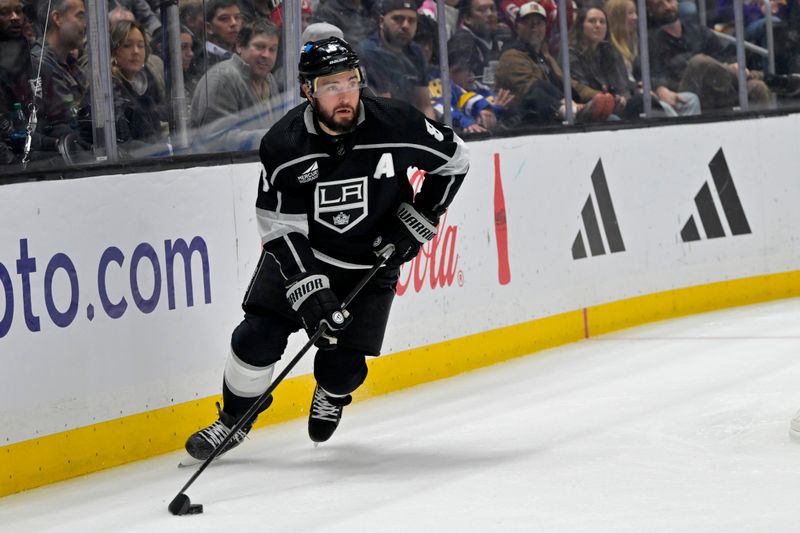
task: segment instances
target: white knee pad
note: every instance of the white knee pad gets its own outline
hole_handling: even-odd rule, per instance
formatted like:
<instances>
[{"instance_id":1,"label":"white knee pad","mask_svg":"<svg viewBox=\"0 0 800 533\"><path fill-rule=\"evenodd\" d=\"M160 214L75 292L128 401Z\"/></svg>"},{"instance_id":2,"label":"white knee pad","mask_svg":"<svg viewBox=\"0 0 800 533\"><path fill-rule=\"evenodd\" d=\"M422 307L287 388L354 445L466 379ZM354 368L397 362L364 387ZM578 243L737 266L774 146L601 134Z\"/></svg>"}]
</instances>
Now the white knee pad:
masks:
<instances>
[{"instance_id":1,"label":"white knee pad","mask_svg":"<svg viewBox=\"0 0 800 533\"><path fill-rule=\"evenodd\" d=\"M244 362L231 350L225 366L224 375L224 379L227 386L235 395L245 398L254 398L259 396L265 392L270 385L275 365L275 364L265 367L257 367Z\"/></svg>"}]
</instances>

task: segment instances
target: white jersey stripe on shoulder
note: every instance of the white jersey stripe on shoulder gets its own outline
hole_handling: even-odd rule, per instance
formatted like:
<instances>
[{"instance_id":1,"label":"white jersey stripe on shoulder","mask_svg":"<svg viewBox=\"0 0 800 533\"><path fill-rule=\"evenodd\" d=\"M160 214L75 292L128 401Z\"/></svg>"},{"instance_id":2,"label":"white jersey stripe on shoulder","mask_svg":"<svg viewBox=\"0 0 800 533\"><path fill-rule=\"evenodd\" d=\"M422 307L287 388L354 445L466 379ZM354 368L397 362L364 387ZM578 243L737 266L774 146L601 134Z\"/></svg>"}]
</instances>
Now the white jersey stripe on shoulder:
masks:
<instances>
[{"instance_id":1,"label":"white jersey stripe on shoulder","mask_svg":"<svg viewBox=\"0 0 800 533\"><path fill-rule=\"evenodd\" d=\"M353 150L377 149L394 148L412 148L426 151L435 155L446 161L450 161L450 157L441 152L424 145L412 143L377 143L375 144L362 144L353 146Z\"/></svg>"},{"instance_id":2,"label":"white jersey stripe on shoulder","mask_svg":"<svg viewBox=\"0 0 800 533\"><path fill-rule=\"evenodd\" d=\"M314 256L321 261L334 266L344 269L354 270L369 269L374 265L366 265L351 263L339 260L329 256L315 249L312 249Z\"/></svg>"},{"instance_id":3,"label":"white jersey stripe on shoulder","mask_svg":"<svg viewBox=\"0 0 800 533\"><path fill-rule=\"evenodd\" d=\"M275 179L278 173L289 166L295 164L300 163L309 159L327 157L331 157L327 154L323 153L312 153L286 162L278 166L271 174L268 182L270 186L274 184ZM264 190L266 191L266 187Z\"/></svg>"}]
</instances>

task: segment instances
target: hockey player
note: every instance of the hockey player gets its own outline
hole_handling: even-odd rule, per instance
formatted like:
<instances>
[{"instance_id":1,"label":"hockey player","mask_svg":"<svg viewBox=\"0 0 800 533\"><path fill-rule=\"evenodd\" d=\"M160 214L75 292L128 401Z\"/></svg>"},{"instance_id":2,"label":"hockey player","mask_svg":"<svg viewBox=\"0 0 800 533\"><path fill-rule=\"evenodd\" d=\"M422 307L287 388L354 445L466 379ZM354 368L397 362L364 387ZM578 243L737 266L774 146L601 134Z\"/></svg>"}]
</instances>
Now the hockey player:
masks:
<instances>
[{"instance_id":1,"label":"hockey player","mask_svg":"<svg viewBox=\"0 0 800 533\"><path fill-rule=\"evenodd\" d=\"M449 127L431 120L406 103L363 95L366 80L357 56L346 41L334 37L305 44L300 54L299 81L305 102L292 110L269 130L260 144L262 167L255 210L264 250L243 301L244 319L233 332L223 380L223 404L216 422L190 436L185 447L193 458L204 461L246 411L269 386L275 365L286 348L288 336L302 327L311 335L324 323L328 332L318 339L313 371L317 383L311 402L308 429L310 438L317 443L328 440L339 424L343 408L351 402L351 394L367 377L366 357L379 355L401 264L414 258L423 244L435 237L438 221L460 187L469 165L466 145ZM345 311L340 302L384 253L393 248L394 253ZM411 166L428 172L423 185L415 195L406 176ZM251 428L254 418L232 437L224 452L241 443Z\"/></svg>"}]
</instances>

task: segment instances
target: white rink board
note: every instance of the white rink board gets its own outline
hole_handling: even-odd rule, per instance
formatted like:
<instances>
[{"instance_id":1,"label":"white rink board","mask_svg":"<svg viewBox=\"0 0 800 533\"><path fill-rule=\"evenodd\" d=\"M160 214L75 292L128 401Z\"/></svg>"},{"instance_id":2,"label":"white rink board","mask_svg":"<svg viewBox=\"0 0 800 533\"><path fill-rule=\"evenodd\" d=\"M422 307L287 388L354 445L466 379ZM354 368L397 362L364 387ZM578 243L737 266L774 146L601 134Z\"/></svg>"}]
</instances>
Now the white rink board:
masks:
<instances>
[{"instance_id":1,"label":"white rink board","mask_svg":"<svg viewBox=\"0 0 800 533\"><path fill-rule=\"evenodd\" d=\"M471 143L472 169L440 232L433 272L444 262L454 264L443 287L431 288L431 260L420 258L422 289L409 288L396 300L384 348L386 354L642 294L800 268L800 179L800 157L784 143L800 130L797 116L737 122L505 139ZM0 338L0 359L6 380L0 396L0 426L4 445L217 394L231 331L240 319L239 304L260 251L253 210L260 164L241 165L5 186L0 189L0 320L9 317L8 297L13 297L13 317ZM693 198L707 182L718 214L723 210L708 166L721 147L752 233L733 236L722 214L724 238L706 239ZM601 211L591 176L600 159L626 251L608 254L608 236L601 237L606 253L594 256L588 251L586 224L580 213L590 195L594 213ZM174 262L175 309L169 309L165 242L200 237L207 248L210 303L205 303L201 253L192 254L193 305L188 307L182 260ZM494 218L494 153L499 155L507 218L511 283L500 285ZM112 305L125 296L128 306L120 318L110 318L100 303L98 272L101 255L114 246L125 259L107 262L105 286ZM135 286L146 301L155 293L151 254L158 262L161 283L153 310L140 311L134 298ZM701 240L684 244L679 233L690 216L697 222ZM580 230L589 258L573 259L572 244ZM71 295L65 257L73 264L79 289L77 300ZM143 252L133 282L129 274L135 250L144 242ZM78 302L74 317L64 328L56 325L50 315L65 321L74 300ZM312 358L306 356L293 374L310 373ZM305 339L296 334L286 352L293 355ZM35 263L20 260L23 239ZM26 322L25 315L39 317L39 332Z\"/></svg>"}]
</instances>

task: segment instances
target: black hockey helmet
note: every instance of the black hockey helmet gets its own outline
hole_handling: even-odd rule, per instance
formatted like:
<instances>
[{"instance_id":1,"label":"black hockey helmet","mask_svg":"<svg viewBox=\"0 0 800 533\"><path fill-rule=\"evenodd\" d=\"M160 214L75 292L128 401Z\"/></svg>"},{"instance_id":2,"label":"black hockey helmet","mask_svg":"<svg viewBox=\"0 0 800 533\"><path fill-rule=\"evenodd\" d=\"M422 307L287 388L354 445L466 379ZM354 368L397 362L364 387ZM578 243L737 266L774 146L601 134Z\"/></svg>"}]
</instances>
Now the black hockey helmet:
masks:
<instances>
[{"instance_id":1,"label":"black hockey helmet","mask_svg":"<svg viewBox=\"0 0 800 533\"><path fill-rule=\"evenodd\" d=\"M330 37L319 41L307 42L301 50L299 65L299 80L301 84L306 83L313 89L313 80L318 77L330 75L350 70L357 70L361 79L365 79L361 71L359 58L347 42L337 37Z\"/></svg>"}]
</instances>

